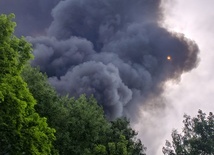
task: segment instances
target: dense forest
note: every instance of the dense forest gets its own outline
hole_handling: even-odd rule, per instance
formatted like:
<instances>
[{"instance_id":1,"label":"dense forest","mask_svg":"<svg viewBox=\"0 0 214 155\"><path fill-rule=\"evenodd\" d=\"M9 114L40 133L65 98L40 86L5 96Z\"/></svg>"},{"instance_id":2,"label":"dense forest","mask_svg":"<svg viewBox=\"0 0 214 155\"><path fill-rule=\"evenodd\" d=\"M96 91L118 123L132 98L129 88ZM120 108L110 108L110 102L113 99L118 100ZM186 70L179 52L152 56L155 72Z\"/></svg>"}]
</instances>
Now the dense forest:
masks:
<instances>
[{"instance_id":1,"label":"dense forest","mask_svg":"<svg viewBox=\"0 0 214 155\"><path fill-rule=\"evenodd\" d=\"M83 94L77 98L59 95L52 86L48 83L48 79L45 73L40 72L40 69L31 67L30 61L33 57L31 44L26 41L25 38L17 38L14 34L14 29L17 23L13 22L14 14L0 16L0 155L19 155L23 154L30 155L46 155L50 154L71 155L146 155L146 147L142 144L141 140L137 138L137 132L131 128L128 118L120 118L110 121L106 118L103 109L97 102L93 96L88 97ZM163 147L163 154L168 155L197 155L214 154L214 116L211 112L206 118L206 114L199 110L197 117L192 118L186 114L185 116L183 133L179 134L176 130L172 132L172 142L167 141L165 147Z\"/></svg>"}]
</instances>

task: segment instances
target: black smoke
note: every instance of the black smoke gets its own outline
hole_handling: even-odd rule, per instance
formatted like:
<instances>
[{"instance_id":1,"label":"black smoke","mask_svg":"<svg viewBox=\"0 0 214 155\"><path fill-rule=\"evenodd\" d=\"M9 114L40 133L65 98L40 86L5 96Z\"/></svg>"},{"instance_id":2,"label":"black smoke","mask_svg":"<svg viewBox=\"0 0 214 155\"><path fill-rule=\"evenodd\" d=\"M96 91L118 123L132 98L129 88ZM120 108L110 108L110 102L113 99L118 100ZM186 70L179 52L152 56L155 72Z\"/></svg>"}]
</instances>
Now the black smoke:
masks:
<instances>
[{"instance_id":1,"label":"black smoke","mask_svg":"<svg viewBox=\"0 0 214 155\"><path fill-rule=\"evenodd\" d=\"M78 96L83 93L88 95L93 94L104 109L108 117L111 119L129 114L133 118L139 111L139 106L147 102L153 97L157 97L161 95L164 90L164 83L169 80L174 79L179 79L182 73L187 72L197 66L197 55L199 50L196 44L192 41L187 39L182 34L172 33L159 25L163 19L161 7L160 8L161 0L67 0L59 2L52 11L53 20L47 31L47 35L38 37L28 37L28 40L33 43L35 59L32 65L39 65L42 71L48 74L51 84L62 94L70 94L70 96ZM171 60L167 60L167 56L171 56Z\"/></svg>"},{"instance_id":2,"label":"black smoke","mask_svg":"<svg viewBox=\"0 0 214 155\"><path fill-rule=\"evenodd\" d=\"M16 32L15 32L17 36L28 35L34 36L38 36L42 34L45 34L50 24L53 19L51 15L51 11L53 7L57 5L60 0L0 0L0 13L8 14L13 13L17 16L15 20L17 24Z\"/></svg>"}]
</instances>

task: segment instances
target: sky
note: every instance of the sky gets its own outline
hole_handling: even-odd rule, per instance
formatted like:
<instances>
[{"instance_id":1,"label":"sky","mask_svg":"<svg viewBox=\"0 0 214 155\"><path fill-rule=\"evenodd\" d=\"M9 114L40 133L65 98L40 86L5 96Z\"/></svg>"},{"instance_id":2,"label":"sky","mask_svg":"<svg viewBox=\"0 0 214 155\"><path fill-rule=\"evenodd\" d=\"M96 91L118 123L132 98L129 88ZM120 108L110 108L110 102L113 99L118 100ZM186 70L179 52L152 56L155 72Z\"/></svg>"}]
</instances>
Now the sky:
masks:
<instances>
[{"instance_id":1,"label":"sky","mask_svg":"<svg viewBox=\"0 0 214 155\"><path fill-rule=\"evenodd\" d=\"M189 72L182 75L180 81L169 81L166 85L164 96L168 106L165 110L156 113L146 112L142 111L142 117L148 120L148 124L149 128L145 126L140 123L136 126L140 133L140 137L146 138L145 143L146 141L147 146L153 146L154 148L148 147L147 154L150 155L160 155L166 139L171 140L170 134L172 131L172 129L178 129L179 132L181 132L183 126L182 122L184 113L192 116L196 116L199 109L206 113L214 111L214 69L213 71L214 63L214 55L213 51L214 47L213 39L214 29L214 9L213 11L214 1L212 0L207 0L203 1L199 0L168 0L163 4L165 9L165 27L173 31L184 33L185 36L193 40L198 44L200 51L199 58L200 56L200 61L197 68ZM167 114L163 116L162 112ZM150 123L152 119L153 123Z\"/></svg>"},{"instance_id":2,"label":"sky","mask_svg":"<svg viewBox=\"0 0 214 155\"><path fill-rule=\"evenodd\" d=\"M196 68L195 68L189 72L183 74L179 77L165 83L163 87L164 91L160 94L158 94L159 98L150 99L148 104L142 104L140 112L140 116L136 124L132 125L139 132L139 136L147 148L147 155L161 155L162 153L161 149L164 145L166 139L170 140L170 136L172 129L177 129L181 130L182 126L183 114L185 113L194 117L197 113L198 109L200 109L207 113L210 111L214 111L214 106L213 102L214 98L214 74L213 70L214 64L214 54L211 49L214 49L213 39L214 29L214 12L213 8L214 4L214 0L163 0L162 5L164 12L164 23L161 25L171 31L182 33L188 38L196 42L200 50L199 58L200 60ZM47 12L51 12L52 7L56 5L59 0L42 2L44 1L29 1L29 2L22 0L20 5L25 4L20 14L20 7L11 1L11 5L7 5L6 0L0 0L0 13L2 8L6 14L12 10L17 14L17 23L19 27L16 31L17 35L26 35L31 33L31 36L36 37L46 33L52 19L51 15ZM107 71L110 69L114 71L114 78L117 74L117 70L108 65L103 68ZM43 11L32 10L32 3ZM117 24L120 19L114 19L113 24ZM27 14L28 11L33 12L36 16ZM90 44L81 41L82 44L86 45L90 47ZM165 106L154 104L158 102L163 103ZM59 45L67 43L60 42ZM71 42L77 42L79 41L73 40ZM100 65L100 69L105 65ZM115 80L119 83L120 83L120 80ZM56 8L54 12L58 11ZM55 41L50 40L51 43ZM19 14L23 16L18 16Z\"/></svg>"}]
</instances>

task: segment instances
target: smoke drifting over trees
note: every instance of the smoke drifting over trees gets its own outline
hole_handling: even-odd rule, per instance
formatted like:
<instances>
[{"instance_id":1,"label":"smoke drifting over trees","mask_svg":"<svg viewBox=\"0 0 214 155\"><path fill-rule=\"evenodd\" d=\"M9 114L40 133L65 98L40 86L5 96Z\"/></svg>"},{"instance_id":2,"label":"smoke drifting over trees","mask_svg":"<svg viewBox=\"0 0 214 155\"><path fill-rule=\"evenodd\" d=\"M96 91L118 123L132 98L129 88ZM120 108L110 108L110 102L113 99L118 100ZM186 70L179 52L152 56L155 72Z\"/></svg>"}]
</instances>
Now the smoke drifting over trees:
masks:
<instances>
[{"instance_id":1,"label":"smoke drifting over trees","mask_svg":"<svg viewBox=\"0 0 214 155\"><path fill-rule=\"evenodd\" d=\"M197 55L199 50L196 44L192 41L187 39L181 34L172 33L163 28L159 24L162 19L162 11L160 6L161 0L67 0L60 1L52 11L53 20L47 31L47 35L38 37L28 37L28 40L33 44L35 59L32 63L40 66L42 71L48 74L51 84L62 94L69 94L77 97L83 93L88 95L93 94L103 108L110 120L123 115L128 115L132 117L138 112L139 106L149 100L151 96L159 96L164 90L163 84L168 80L173 79L178 79L183 72L191 71L197 64ZM48 25L42 16L38 23ZM52 1L50 1L50 6L54 6ZM166 59L170 56L171 60ZM35 15L36 19L40 18Z\"/></svg>"}]
</instances>

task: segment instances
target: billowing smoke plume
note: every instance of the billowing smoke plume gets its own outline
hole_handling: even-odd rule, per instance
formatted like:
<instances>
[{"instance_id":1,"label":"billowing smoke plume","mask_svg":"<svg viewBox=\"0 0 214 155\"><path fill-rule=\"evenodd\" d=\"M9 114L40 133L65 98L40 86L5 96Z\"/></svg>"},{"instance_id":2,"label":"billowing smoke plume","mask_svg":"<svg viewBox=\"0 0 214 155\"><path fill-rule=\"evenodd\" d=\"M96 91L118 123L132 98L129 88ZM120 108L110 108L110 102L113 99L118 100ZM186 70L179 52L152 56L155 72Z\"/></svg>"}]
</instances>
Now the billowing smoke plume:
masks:
<instances>
[{"instance_id":1,"label":"billowing smoke plume","mask_svg":"<svg viewBox=\"0 0 214 155\"><path fill-rule=\"evenodd\" d=\"M196 66L197 62L198 46L192 41L187 39L181 34L172 33L158 25L162 19L162 14L160 6L161 0L66 0L60 2L52 11L53 21L47 31L47 35L42 37L33 38L29 37L29 41L33 43L35 58L33 65L39 65L42 71L46 72L49 77L51 84L62 94L69 94L72 96L78 96L84 93L88 95L93 94L104 109L107 116L111 119L127 114L132 117L139 112L139 105L144 103L152 97L161 95L164 89L164 84L167 80L174 79L178 79L182 73L190 70Z\"/></svg>"}]
</instances>

